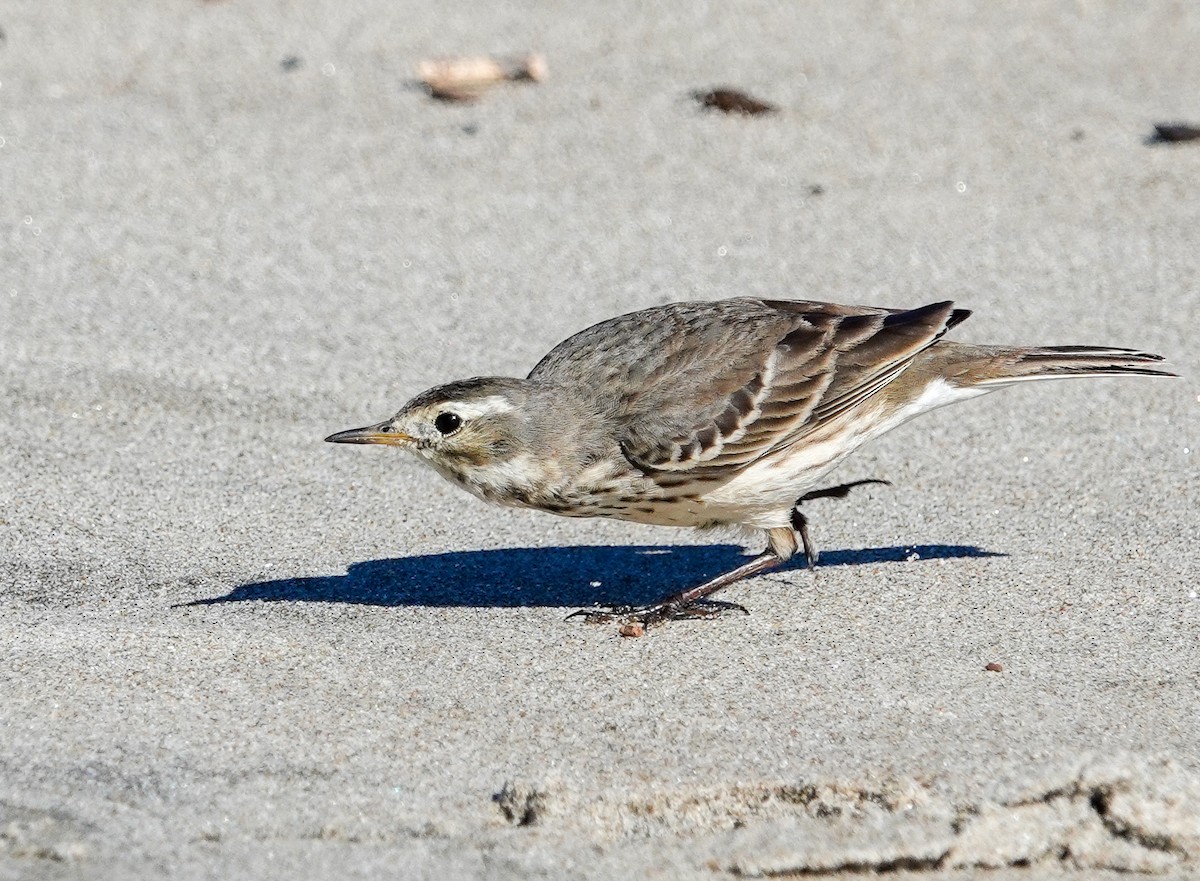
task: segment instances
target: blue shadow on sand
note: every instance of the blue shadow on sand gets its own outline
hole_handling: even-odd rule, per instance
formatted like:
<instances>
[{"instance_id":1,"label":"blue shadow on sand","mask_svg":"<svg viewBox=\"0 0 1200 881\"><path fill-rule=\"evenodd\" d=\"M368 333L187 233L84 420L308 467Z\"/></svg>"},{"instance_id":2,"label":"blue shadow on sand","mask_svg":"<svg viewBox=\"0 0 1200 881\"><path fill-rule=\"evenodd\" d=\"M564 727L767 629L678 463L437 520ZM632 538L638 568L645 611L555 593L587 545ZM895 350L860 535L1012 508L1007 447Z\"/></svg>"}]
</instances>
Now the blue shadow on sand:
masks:
<instances>
[{"instance_id":1,"label":"blue shadow on sand","mask_svg":"<svg viewBox=\"0 0 1200 881\"><path fill-rule=\"evenodd\" d=\"M737 545L706 546L578 546L469 551L366 561L349 565L346 575L290 578L239 585L225 596L197 599L183 605L206 605L230 602L263 601L316 602L398 606L506 607L525 606L576 607L603 604L637 605L651 603L672 592L691 586L735 567L748 560ZM968 545L923 545L824 552L817 568L936 559L999 557L1005 555ZM779 572L804 567L799 557Z\"/></svg>"}]
</instances>

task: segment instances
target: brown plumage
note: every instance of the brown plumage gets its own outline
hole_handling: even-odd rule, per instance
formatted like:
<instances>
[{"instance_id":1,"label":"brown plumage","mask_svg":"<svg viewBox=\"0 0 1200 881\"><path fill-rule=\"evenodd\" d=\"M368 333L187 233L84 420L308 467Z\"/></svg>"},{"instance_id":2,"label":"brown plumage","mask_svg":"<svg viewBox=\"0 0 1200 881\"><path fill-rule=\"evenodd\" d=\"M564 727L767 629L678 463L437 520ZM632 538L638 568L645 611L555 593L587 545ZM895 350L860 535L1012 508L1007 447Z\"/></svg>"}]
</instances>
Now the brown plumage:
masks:
<instances>
[{"instance_id":1,"label":"brown plumage","mask_svg":"<svg viewBox=\"0 0 1200 881\"><path fill-rule=\"evenodd\" d=\"M483 377L440 386L415 397L388 422L330 436L333 442L394 444L410 448L448 478L486 500L573 516L595 516L681 526L736 525L764 530L769 549L746 566L645 609L620 611L647 624L709 610L695 601L737 580L788 560L803 542L810 564L816 562L804 519L795 508L805 498L843 495L853 484L818 490L823 476L863 443L928 410L1010 384L1035 379L1106 375L1172 375L1156 366L1161 356L1135 350L1084 346L1041 347L973 346L944 340L944 334L971 314L946 302L900 310L810 302L743 298L703 303L677 303L620 316L590 327L559 344L523 379ZM612 613L587 613L594 621Z\"/></svg>"}]
</instances>

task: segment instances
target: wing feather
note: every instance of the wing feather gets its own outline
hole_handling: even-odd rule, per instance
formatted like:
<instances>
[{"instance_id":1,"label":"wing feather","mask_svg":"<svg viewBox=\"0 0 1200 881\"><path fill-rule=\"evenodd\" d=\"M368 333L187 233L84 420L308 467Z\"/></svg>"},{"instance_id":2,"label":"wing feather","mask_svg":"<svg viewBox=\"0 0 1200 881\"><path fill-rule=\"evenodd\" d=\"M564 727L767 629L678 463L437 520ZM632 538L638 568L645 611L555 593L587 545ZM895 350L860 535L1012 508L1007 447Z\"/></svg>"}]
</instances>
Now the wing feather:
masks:
<instances>
[{"instance_id":1,"label":"wing feather","mask_svg":"<svg viewBox=\"0 0 1200 881\"><path fill-rule=\"evenodd\" d=\"M603 388L594 404L617 430L621 452L632 465L647 473L710 476L758 459L777 449L803 441L808 434L864 404L898 377L917 355L969 314L946 301L906 311L799 301L740 299L705 303L679 303L621 317L585 330L556 347L532 372L529 378L561 382L586 376L588 388Z\"/></svg>"}]
</instances>

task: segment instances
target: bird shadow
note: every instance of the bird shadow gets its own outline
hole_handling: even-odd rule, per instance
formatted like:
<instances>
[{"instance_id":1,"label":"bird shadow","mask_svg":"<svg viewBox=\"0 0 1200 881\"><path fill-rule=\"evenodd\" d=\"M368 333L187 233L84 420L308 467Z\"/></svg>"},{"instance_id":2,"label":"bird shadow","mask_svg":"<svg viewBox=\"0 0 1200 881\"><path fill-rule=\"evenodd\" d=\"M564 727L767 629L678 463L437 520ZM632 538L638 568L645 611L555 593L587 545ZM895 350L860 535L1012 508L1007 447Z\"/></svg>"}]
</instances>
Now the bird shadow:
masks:
<instances>
[{"instance_id":1,"label":"bird shadow","mask_svg":"<svg viewBox=\"0 0 1200 881\"><path fill-rule=\"evenodd\" d=\"M732 569L746 561L742 548L732 545L705 546L587 546L524 548L455 552L365 561L351 564L344 575L287 578L240 585L224 596L196 599L185 606L256 601L318 602L390 606L497 607L574 607L600 604L643 605ZM925 560L1006 556L969 545L920 545L833 551L822 554L818 568ZM800 556L784 569L804 566Z\"/></svg>"}]
</instances>

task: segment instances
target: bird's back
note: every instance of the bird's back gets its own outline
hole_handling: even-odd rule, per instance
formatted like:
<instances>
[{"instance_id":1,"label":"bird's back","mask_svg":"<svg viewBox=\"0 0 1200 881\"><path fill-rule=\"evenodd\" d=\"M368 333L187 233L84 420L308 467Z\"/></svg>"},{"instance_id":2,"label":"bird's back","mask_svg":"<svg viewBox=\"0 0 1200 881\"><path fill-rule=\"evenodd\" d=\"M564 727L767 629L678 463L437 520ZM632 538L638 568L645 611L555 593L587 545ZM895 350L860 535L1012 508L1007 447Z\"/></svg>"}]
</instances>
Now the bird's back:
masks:
<instances>
[{"instance_id":1,"label":"bird's back","mask_svg":"<svg viewBox=\"0 0 1200 881\"><path fill-rule=\"evenodd\" d=\"M802 301L782 301L743 298L709 302L676 303L629 314L597 324L561 342L530 372L529 379L561 388L586 389L589 408L619 435L622 450L633 463L647 470L688 467L720 458L743 460L759 455L810 424L838 413L881 388L914 356L969 313L942 303L906 311Z\"/></svg>"}]
</instances>

